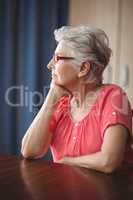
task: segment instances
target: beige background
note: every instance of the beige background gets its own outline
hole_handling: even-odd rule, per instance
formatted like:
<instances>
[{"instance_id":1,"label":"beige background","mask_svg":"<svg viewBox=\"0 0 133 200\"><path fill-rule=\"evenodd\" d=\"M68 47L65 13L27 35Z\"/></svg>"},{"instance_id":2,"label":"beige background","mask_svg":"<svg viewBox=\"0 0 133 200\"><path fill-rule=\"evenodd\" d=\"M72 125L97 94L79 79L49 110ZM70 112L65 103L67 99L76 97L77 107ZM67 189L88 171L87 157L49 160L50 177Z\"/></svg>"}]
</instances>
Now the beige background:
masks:
<instances>
[{"instance_id":1,"label":"beige background","mask_svg":"<svg viewBox=\"0 0 133 200\"><path fill-rule=\"evenodd\" d=\"M133 107L133 91L132 93L133 84L133 41L133 0L70 0L70 4L69 23L71 25L90 24L103 29L109 37L110 41L110 45L113 51L113 55L110 62L110 67L108 67L104 74L105 82L109 82L116 83L123 87L126 91L129 97L130 101Z\"/></svg>"}]
</instances>

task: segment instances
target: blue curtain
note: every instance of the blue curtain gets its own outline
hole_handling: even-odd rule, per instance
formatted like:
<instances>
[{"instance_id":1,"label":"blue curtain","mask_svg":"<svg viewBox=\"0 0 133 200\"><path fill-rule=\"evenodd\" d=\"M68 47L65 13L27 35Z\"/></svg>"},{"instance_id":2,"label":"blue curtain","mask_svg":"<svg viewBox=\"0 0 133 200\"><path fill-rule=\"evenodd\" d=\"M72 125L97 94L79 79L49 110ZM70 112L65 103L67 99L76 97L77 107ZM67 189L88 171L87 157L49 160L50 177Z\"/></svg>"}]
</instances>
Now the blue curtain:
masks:
<instances>
[{"instance_id":1,"label":"blue curtain","mask_svg":"<svg viewBox=\"0 0 133 200\"><path fill-rule=\"evenodd\" d=\"M1 0L0 3L0 109L0 153L9 154L20 154L21 141L24 134L36 114L41 106L48 90L47 86L49 85L51 78L46 66L53 53L55 47L55 43L53 33L54 29L67 24L68 12L68 0Z\"/></svg>"}]
</instances>

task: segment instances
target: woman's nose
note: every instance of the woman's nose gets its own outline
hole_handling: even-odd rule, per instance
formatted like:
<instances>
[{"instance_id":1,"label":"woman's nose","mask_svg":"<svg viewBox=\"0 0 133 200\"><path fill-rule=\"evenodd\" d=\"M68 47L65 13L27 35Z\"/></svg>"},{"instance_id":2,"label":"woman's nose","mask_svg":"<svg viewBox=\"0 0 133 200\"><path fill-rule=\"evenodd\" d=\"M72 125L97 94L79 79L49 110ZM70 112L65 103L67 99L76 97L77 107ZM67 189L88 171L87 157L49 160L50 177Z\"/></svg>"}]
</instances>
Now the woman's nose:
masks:
<instances>
[{"instance_id":1,"label":"woman's nose","mask_svg":"<svg viewBox=\"0 0 133 200\"><path fill-rule=\"evenodd\" d=\"M48 64L47 67L49 70L52 70L54 67L53 59L51 59Z\"/></svg>"}]
</instances>

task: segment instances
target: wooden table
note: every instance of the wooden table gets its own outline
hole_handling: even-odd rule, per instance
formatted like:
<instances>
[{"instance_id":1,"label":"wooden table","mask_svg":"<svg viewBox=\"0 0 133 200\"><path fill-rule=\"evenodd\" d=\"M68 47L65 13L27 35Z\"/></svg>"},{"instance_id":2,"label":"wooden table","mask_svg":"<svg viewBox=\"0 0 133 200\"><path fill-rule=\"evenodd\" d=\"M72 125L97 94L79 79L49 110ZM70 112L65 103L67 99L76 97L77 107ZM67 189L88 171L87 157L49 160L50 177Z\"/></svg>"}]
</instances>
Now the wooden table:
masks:
<instances>
[{"instance_id":1,"label":"wooden table","mask_svg":"<svg viewBox=\"0 0 133 200\"><path fill-rule=\"evenodd\" d=\"M133 166L125 166L118 171L110 175L105 174L91 170L59 164L55 164L46 161L40 160L31 160L29 161L17 156L8 156L0 155L0 200L51 200L49 199L58 200L120 200L133 200Z\"/></svg>"}]
</instances>

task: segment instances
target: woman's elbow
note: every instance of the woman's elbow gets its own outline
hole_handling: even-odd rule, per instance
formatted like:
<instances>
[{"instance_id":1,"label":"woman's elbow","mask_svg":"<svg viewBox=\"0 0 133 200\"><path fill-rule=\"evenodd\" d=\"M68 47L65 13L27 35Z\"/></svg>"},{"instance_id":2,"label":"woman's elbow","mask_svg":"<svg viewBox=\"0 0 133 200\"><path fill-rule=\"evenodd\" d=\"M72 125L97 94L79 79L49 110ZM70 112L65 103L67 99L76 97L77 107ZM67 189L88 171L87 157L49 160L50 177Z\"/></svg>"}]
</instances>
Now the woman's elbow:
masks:
<instances>
[{"instance_id":1,"label":"woman's elbow","mask_svg":"<svg viewBox=\"0 0 133 200\"><path fill-rule=\"evenodd\" d=\"M32 151L32 153L24 149L21 151L22 156L26 159L32 159L36 156Z\"/></svg>"},{"instance_id":2,"label":"woman's elbow","mask_svg":"<svg viewBox=\"0 0 133 200\"><path fill-rule=\"evenodd\" d=\"M114 172L117 168L116 166L104 166L103 170L102 171L107 174L110 174Z\"/></svg>"},{"instance_id":3,"label":"woman's elbow","mask_svg":"<svg viewBox=\"0 0 133 200\"><path fill-rule=\"evenodd\" d=\"M39 150L35 150L35 149L31 151L29 149L23 148L23 150L21 150L21 153L24 158L29 159L36 159L42 157L45 153L45 151Z\"/></svg>"},{"instance_id":4,"label":"woman's elbow","mask_svg":"<svg viewBox=\"0 0 133 200\"><path fill-rule=\"evenodd\" d=\"M119 168L120 166L122 162L123 161L118 161L114 162L112 161L111 163L111 160L109 160L105 162L102 169L104 173L109 174L113 173L117 168L118 170L118 166Z\"/></svg>"}]
</instances>

